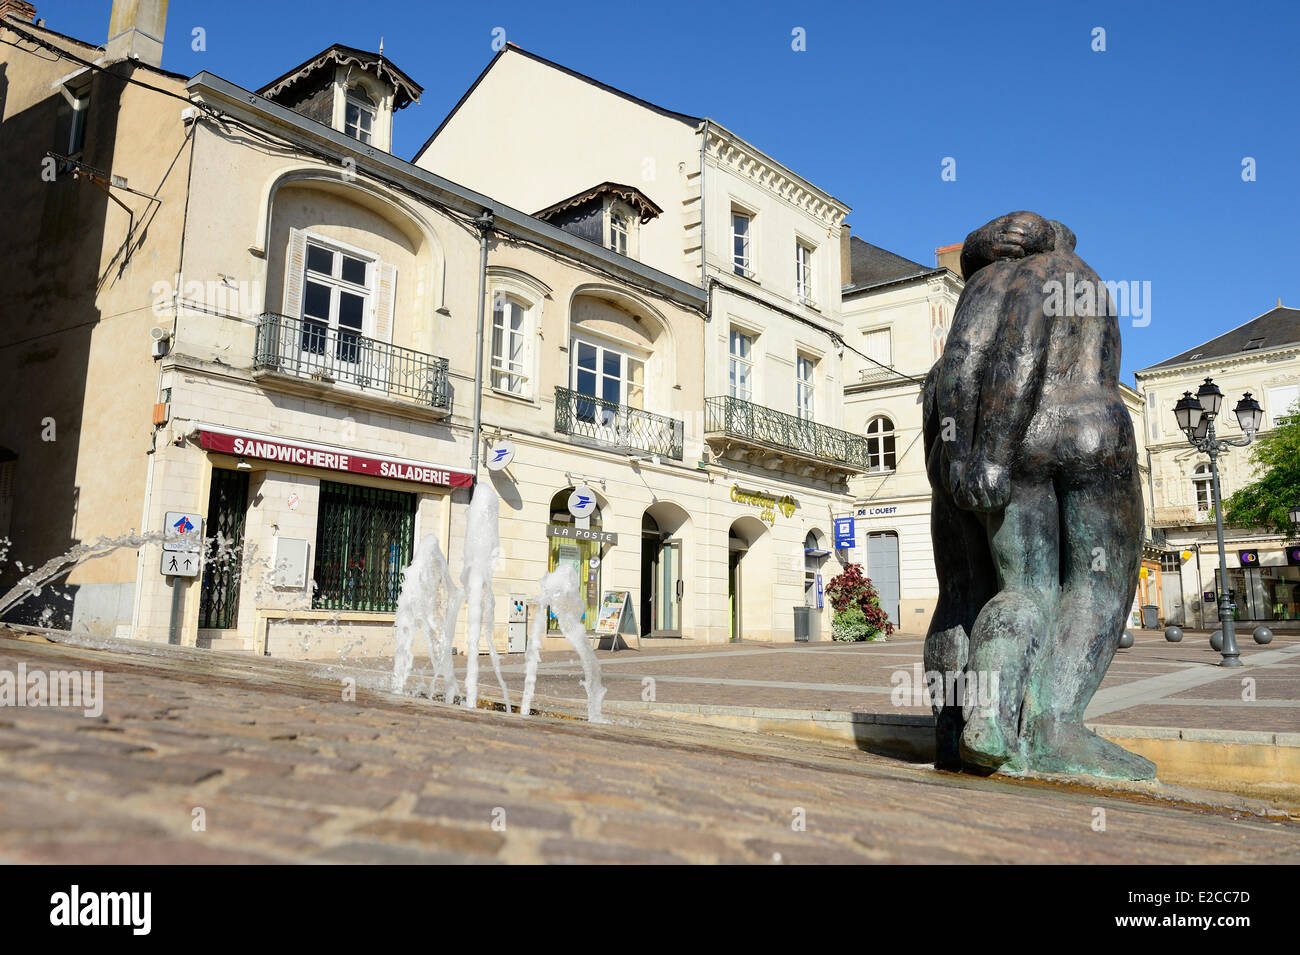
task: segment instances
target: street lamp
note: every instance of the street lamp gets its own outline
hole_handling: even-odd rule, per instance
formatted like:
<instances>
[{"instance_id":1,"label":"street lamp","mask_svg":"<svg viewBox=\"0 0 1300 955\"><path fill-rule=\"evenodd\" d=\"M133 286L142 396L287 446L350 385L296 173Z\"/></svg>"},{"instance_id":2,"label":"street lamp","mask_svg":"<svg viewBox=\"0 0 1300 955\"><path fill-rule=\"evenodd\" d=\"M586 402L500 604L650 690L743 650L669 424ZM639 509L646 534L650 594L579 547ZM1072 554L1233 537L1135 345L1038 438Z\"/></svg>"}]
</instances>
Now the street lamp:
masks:
<instances>
[{"instance_id":1,"label":"street lamp","mask_svg":"<svg viewBox=\"0 0 1300 955\"><path fill-rule=\"evenodd\" d=\"M1222 405L1223 393L1208 376L1194 396L1188 391L1176 403L1173 410L1179 427L1196 449L1209 456L1211 465L1213 506L1215 514L1219 560L1219 618L1223 634L1221 667L1241 667L1235 636L1235 627L1226 579L1226 560L1217 458L1219 454L1226 453L1229 447L1245 447L1251 443L1262 422L1263 410L1248 391L1233 409L1246 438L1238 441L1217 438L1214 425ZM1291 510L1292 522L1300 516L1300 505Z\"/></svg>"},{"instance_id":2,"label":"street lamp","mask_svg":"<svg viewBox=\"0 0 1300 955\"><path fill-rule=\"evenodd\" d=\"M1289 509L1289 517L1290 521L1293 526L1300 525L1300 505L1295 505Z\"/></svg>"}]
</instances>

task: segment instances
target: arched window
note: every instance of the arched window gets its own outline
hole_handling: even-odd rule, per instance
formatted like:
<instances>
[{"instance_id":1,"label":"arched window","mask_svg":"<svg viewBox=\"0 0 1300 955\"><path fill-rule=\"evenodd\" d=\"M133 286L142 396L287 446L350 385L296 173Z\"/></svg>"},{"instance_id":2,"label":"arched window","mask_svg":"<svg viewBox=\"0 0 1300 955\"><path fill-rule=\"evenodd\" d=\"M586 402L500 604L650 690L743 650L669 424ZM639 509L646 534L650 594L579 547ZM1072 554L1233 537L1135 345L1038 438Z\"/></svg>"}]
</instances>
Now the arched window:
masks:
<instances>
[{"instance_id":1,"label":"arched window","mask_svg":"<svg viewBox=\"0 0 1300 955\"><path fill-rule=\"evenodd\" d=\"M600 594L600 568L603 546L599 541L581 540L548 531L549 554L548 572L566 564L573 567L577 575L586 610L585 627L594 629ZM568 509L568 500L574 488L567 487L555 494L551 500L549 510L549 525L575 527L575 519ZM602 525L601 509L598 504L587 518L589 530L599 530ZM552 614L547 621L549 629L558 630L558 622Z\"/></svg>"},{"instance_id":2,"label":"arched window","mask_svg":"<svg viewBox=\"0 0 1300 955\"><path fill-rule=\"evenodd\" d=\"M866 431L869 470L883 472L895 470L896 461L894 423L886 416L876 416L869 422Z\"/></svg>"},{"instance_id":3,"label":"arched window","mask_svg":"<svg viewBox=\"0 0 1300 955\"><path fill-rule=\"evenodd\" d=\"M1212 508L1213 495L1211 471L1209 465L1202 463L1197 466L1193 475L1193 483L1197 514L1209 513Z\"/></svg>"}]
</instances>

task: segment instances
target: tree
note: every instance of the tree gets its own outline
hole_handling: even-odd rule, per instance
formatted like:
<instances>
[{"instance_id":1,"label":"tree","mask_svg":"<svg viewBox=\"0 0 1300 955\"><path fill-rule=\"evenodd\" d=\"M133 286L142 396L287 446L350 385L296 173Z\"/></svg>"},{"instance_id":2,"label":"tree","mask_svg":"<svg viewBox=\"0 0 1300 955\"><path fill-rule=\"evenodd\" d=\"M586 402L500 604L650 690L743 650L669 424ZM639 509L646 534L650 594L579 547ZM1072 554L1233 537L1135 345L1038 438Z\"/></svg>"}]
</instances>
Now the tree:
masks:
<instances>
[{"instance_id":1,"label":"tree","mask_svg":"<svg viewBox=\"0 0 1300 955\"><path fill-rule=\"evenodd\" d=\"M1224 521L1235 526L1268 528L1290 540L1297 536L1296 528L1290 522L1289 509L1300 503L1300 414L1291 414L1277 427L1259 440L1251 454L1251 460L1261 471L1259 479L1228 496L1224 504Z\"/></svg>"}]
</instances>

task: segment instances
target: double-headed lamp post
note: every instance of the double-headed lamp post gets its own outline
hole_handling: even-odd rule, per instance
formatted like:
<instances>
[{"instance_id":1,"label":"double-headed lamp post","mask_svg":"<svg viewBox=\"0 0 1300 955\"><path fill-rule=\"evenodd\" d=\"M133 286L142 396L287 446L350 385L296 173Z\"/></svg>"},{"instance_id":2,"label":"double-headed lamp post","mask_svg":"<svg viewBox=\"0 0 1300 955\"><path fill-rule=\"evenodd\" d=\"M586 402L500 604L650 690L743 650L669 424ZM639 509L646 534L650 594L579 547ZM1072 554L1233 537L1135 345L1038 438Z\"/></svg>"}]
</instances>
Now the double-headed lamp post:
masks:
<instances>
[{"instance_id":1,"label":"double-headed lamp post","mask_svg":"<svg viewBox=\"0 0 1300 955\"><path fill-rule=\"evenodd\" d=\"M1245 435L1244 440L1234 441L1216 437L1215 422L1224 399L1220 390L1208 376L1194 397L1189 391L1174 405L1174 412L1178 425L1193 446L1210 457L1212 481L1212 503L1215 513L1219 559L1219 618L1223 634L1221 667L1237 667L1242 666L1235 637L1234 619L1226 579L1226 559L1217 457L1232 447L1245 447L1251 443L1262 421L1263 412L1258 402L1247 391L1233 410Z\"/></svg>"}]
</instances>

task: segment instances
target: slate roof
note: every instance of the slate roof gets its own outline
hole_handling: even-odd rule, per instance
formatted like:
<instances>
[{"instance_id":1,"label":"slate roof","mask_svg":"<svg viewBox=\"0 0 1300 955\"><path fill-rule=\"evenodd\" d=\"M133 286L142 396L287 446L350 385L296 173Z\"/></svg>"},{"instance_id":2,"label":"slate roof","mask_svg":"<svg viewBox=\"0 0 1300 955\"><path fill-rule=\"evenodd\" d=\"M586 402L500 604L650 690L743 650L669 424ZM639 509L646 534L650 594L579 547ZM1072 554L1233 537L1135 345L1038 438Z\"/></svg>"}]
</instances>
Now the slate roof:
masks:
<instances>
[{"instance_id":1,"label":"slate roof","mask_svg":"<svg viewBox=\"0 0 1300 955\"><path fill-rule=\"evenodd\" d=\"M560 213L585 204L597 198L610 195L622 200L634 208L639 215L642 224L647 223L661 214L663 210L646 195L634 187L607 181L561 201L533 214L535 217L547 220Z\"/></svg>"},{"instance_id":2,"label":"slate roof","mask_svg":"<svg viewBox=\"0 0 1300 955\"><path fill-rule=\"evenodd\" d=\"M1291 344L1300 344L1300 309L1287 308L1280 305L1258 317L1217 337L1185 351L1171 358L1149 367L1155 369L1191 362L1234 356L1247 351L1272 349Z\"/></svg>"},{"instance_id":3,"label":"slate roof","mask_svg":"<svg viewBox=\"0 0 1300 955\"><path fill-rule=\"evenodd\" d=\"M944 269L925 266L867 242L854 235L850 235L851 283L843 289L846 294L852 292L890 282L942 272Z\"/></svg>"},{"instance_id":4,"label":"slate roof","mask_svg":"<svg viewBox=\"0 0 1300 955\"><path fill-rule=\"evenodd\" d=\"M413 102L418 103L422 88L390 60L380 54L361 50L340 44L334 44L257 91L259 95L273 100L286 89L323 67L337 64L358 66L362 70L372 72L391 83L395 90L393 109L400 109Z\"/></svg>"}]
</instances>

